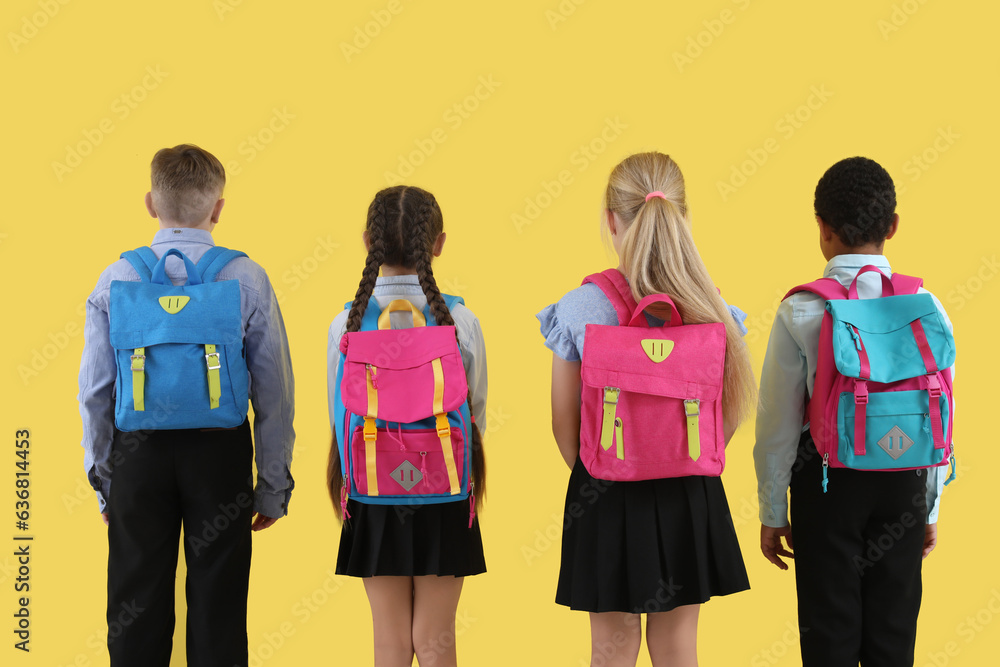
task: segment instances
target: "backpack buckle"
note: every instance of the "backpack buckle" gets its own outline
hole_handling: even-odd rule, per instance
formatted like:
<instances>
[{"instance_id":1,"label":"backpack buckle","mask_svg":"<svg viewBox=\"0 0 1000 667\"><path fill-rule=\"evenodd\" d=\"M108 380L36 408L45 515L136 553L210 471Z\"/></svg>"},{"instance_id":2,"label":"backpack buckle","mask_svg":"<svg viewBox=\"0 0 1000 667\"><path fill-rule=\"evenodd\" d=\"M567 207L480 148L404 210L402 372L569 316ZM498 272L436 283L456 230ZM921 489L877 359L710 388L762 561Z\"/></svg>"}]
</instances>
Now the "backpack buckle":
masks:
<instances>
[{"instance_id":1,"label":"backpack buckle","mask_svg":"<svg viewBox=\"0 0 1000 667\"><path fill-rule=\"evenodd\" d=\"M617 405L620 393L620 388L608 387L604 387L604 405Z\"/></svg>"},{"instance_id":2,"label":"backpack buckle","mask_svg":"<svg viewBox=\"0 0 1000 667\"><path fill-rule=\"evenodd\" d=\"M140 371L144 370L144 361L146 357L144 354L134 354L130 356L131 360L131 371Z\"/></svg>"},{"instance_id":3,"label":"backpack buckle","mask_svg":"<svg viewBox=\"0 0 1000 667\"><path fill-rule=\"evenodd\" d=\"M854 397L855 405L866 405L869 401L869 393L866 380L855 380Z\"/></svg>"},{"instance_id":4,"label":"backpack buckle","mask_svg":"<svg viewBox=\"0 0 1000 667\"><path fill-rule=\"evenodd\" d=\"M377 430L375 420L376 419L367 417L364 420L363 437L366 442L374 442L377 438Z\"/></svg>"},{"instance_id":5,"label":"backpack buckle","mask_svg":"<svg viewBox=\"0 0 1000 667\"><path fill-rule=\"evenodd\" d=\"M221 368L220 357L219 352L213 352L204 355L206 360L208 370L217 370ZM213 356L214 358L214 366L213 363Z\"/></svg>"},{"instance_id":6,"label":"backpack buckle","mask_svg":"<svg viewBox=\"0 0 1000 667\"><path fill-rule=\"evenodd\" d=\"M942 394L942 390L940 384L936 375L927 375L927 381L928 385L927 389L928 393L931 398L939 398Z\"/></svg>"},{"instance_id":7,"label":"backpack buckle","mask_svg":"<svg viewBox=\"0 0 1000 667\"><path fill-rule=\"evenodd\" d=\"M436 417L436 427L437 435L441 438L450 437L451 433L451 427L446 414L442 413L434 416Z\"/></svg>"},{"instance_id":8,"label":"backpack buckle","mask_svg":"<svg viewBox=\"0 0 1000 667\"><path fill-rule=\"evenodd\" d=\"M689 399L684 401L685 413L687 417L696 417L700 415L700 401L697 399Z\"/></svg>"}]
</instances>

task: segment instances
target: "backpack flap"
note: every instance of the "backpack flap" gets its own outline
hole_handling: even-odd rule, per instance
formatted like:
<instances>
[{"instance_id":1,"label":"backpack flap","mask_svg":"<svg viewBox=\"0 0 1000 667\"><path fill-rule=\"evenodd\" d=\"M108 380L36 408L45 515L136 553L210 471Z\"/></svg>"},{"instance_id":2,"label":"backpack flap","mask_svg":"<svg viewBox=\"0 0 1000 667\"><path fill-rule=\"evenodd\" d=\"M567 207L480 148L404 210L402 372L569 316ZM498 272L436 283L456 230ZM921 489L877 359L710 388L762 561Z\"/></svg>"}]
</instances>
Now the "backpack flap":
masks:
<instances>
[{"instance_id":1,"label":"backpack flap","mask_svg":"<svg viewBox=\"0 0 1000 667\"><path fill-rule=\"evenodd\" d=\"M581 457L591 474L601 479L631 480L694 474L719 475L722 471L724 455L715 445L722 440L721 398L726 338L724 324L716 323L657 328L587 325L581 368L582 397Z\"/></svg>"},{"instance_id":2,"label":"backpack flap","mask_svg":"<svg viewBox=\"0 0 1000 667\"><path fill-rule=\"evenodd\" d=\"M838 371L844 376L869 380L880 383L890 383L920 376L931 372L927 362L933 360L934 372L954 365L955 355L954 340L929 293L923 293L861 300L843 300L829 301L826 307L832 318L832 338L834 357Z\"/></svg>"},{"instance_id":3,"label":"backpack flap","mask_svg":"<svg viewBox=\"0 0 1000 667\"><path fill-rule=\"evenodd\" d=\"M117 349L128 349L167 343L202 343L211 342L217 345L228 345L239 343L243 337L240 313L240 290L238 281L233 280L192 286L166 287L150 283L112 281L109 313L110 321L110 343Z\"/></svg>"},{"instance_id":4,"label":"backpack flap","mask_svg":"<svg viewBox=\"0 0 1000 667\"><path fill-rule=\"evenodd\" d=\"M348 412L391 422L408 423L460 409L468 395L467 381L454 326L433 326L412 329L361 331L344 334L342 348L345 352L340 396Z\"/></svg>"},{"instance_id":5,"label":"backpack flap","mask_svg":"<svg viewBox=\"0 0 1000 667\"><path fill-rule=\"evenodd\" d=\"M630 328L590 324L586 325L584 359L581 370L583 384L595 387L611 386L626 391L681 399L718 400L721 396L726 336L724 324L716 323L664 328Z\"/></svg>"}]
</instances>

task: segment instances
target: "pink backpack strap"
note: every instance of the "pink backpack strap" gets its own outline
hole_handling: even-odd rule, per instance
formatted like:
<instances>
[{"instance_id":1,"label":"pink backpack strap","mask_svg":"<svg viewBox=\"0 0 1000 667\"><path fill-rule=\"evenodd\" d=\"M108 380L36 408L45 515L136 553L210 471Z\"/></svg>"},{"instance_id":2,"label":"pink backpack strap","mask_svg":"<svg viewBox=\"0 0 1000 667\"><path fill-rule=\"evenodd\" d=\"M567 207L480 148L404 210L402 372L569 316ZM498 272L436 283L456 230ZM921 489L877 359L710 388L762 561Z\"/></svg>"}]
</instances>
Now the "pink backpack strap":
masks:
<instances>
[{"instance_id":1,"label":"pink backpack strap","mask_svg":"<svg viewBox=\"0 0 1000 667\"><path fill-rule=\"evenodd\" d=\"M915 294L923 283L923 279L917 277L909 276L897 273L893 273L891 279L894 289L894 294Z\"/></svg>"},{"instance_id":2,"label":"pink backpack strap","mask_svg":"<svg viewBox=\"0 0 1000 667\"><path fill-rule=\"evenodd\" d=\"M809 292L817 295L827 300L835 300L848 298L848 290L839 282L835 279L831 278L822 278L811 282L800 285L791 289L785 296L784 300L795 294L801 292Z\"/></svg>"},{"instance_id":3,"label":"pink backpack strap","mask_svg":"<svg viewBox=\"0 0 1000 667\"><path fill-rule=\"evenodd\" d=\"M636 304L624 275L617 269L609 269L603 272L590 275L583 280L582 284L594 283L611 302L615 309L620 325L624 326L628 324L636 307Z\"/></svg>"}]
</instances>

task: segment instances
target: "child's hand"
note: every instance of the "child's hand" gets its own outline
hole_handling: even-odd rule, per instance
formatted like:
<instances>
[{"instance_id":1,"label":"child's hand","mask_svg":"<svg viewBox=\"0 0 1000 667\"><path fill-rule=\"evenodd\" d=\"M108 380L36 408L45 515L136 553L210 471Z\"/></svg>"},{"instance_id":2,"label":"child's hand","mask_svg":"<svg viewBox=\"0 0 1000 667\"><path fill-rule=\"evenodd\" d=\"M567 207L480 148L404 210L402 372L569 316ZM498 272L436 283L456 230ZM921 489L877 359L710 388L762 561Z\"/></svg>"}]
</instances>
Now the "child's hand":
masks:
<instances>
[{"instance_id":1,"label":"child's hand","mask_svg":"<svg viewBox=\"0 0 1000 667\"><path fill-rule=\"evenodd\" d=\"M780 558L783 556L794 559L793 546L790 526L776 528L767 526L762 524L761 531L761 550L764 556L781 570L787 570L789 565ZM781 537L784 537L787 544L787 548L781 543Z\"/></svg>"},{"instance_id":2,"label":"child's hand","mask_svg":"<svg viewBox=\"0 0 1000 667\"><path fill-rule=\"evenodd\" d=\"M925 534L922 558L926 559L936 546L937 540L937 527L935 522L934 524L925 524Z\"/></svg>"},{"instance_id":3,"label":"child's hand","mask_svg":"<svg viewBox=\"0 0 1000 667\"><path fill-rule=\"evenodd\" d=\"M104 523L107 527L109 524L109 517L108 513L102 513L101 516Z\"/></svg>"},{"instance_id":4,"label":"child's hand","mask_svg":"<svg viewBox=\"0 0 1000 667\"><path fill-rule=\"evenodd\" d=\"M258 513L254 519L251 527L253 531L258 531L263 530L273 525L279 519L265 516Z\"/></svg>"}]
</instances>

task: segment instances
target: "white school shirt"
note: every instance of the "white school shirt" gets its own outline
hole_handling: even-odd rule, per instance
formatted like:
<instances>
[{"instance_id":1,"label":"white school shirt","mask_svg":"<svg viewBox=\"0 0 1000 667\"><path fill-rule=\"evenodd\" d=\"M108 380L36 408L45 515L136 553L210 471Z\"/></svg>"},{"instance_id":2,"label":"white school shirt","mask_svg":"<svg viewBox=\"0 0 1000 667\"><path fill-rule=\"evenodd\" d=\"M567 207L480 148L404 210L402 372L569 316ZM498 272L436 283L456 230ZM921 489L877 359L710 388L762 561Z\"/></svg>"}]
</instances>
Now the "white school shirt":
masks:
<instances>
[{"instance_id":1,"label":"white school shirt","mask_svg":"<svg viewBox=\"0 0 1000 667\"><path fill-rule=\"evenodd\" d=\"M470 410L481 432L485 433L486 428L487 370L485 344L481 327L477 318L466 306L459 304L450 311L454 321L471 397ZM392 300L405 299L421 310L428 304L416 274L377 278L372 294L381 309L385 309ZM346 322L349 312L349 308L339 313L334 319L330 327L328 337L328 406L331 428L334 432L334 398L340 359L340 340L346 329ZM410 315L404 311L389 314L392 329L410 327Z\"/></svg>"},{"instance_id":2,"label":"white school shirt","mask_svg":"<svg viewBox=\"0 0 1000 667\"><path fill-rule=\"evenodd\" d=\"M758 484L759 516L762 524L772 527L788 527L788 488L801 434L808 427L803 425L807 395L812 396L818 356L820 326L825 310L825 300L812 293L800 292L784 300L779 306L771 332L761 375L754 454ZM825 267L823 277L834 278L847 288L863 266L872 265L891 277L891 269L884 255L845 254L834 257ZM940 497L947 474L947 466L926 469L927 523L937 523ZM875 272L869 272L858 279L859 298L872 298L881 295L881 278ZM939 300L932 294L933 299L948 328L952 331L952 324Z\"/></svg>"}]
</instances>

